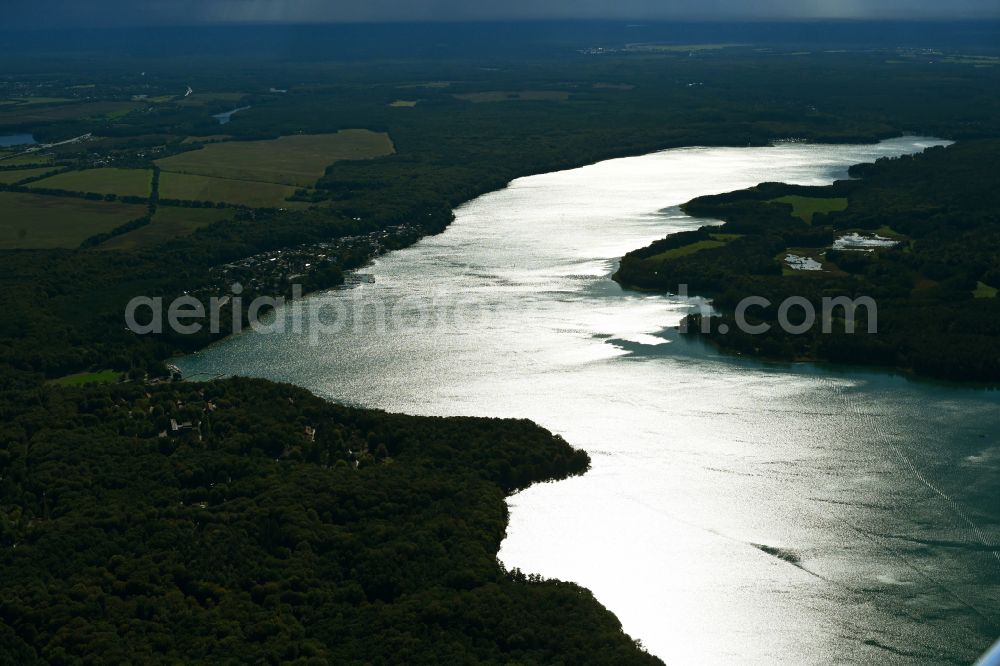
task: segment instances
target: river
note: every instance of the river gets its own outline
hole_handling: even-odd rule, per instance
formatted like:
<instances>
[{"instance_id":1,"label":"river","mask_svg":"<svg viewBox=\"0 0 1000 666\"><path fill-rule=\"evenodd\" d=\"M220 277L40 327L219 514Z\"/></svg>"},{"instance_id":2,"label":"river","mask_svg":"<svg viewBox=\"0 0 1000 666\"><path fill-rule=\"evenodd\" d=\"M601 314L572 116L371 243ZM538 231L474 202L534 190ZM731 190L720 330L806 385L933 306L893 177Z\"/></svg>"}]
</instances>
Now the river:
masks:
<instances>
[{"instance_id":1,"label":"river","mask_svg":"<svg viewBox=\"0 0 1000 666\"><path fill-rule=\"evenodd\" d=\"M375 282L313 296L300 303L307 323L320 312L329 326L339 312L343 330L328 336L275 332L237 335L178 362L186 376L249 375L295 383L336 401L416 414L530 417L590 453L594 467L582 477L532 487L510 498L511 522L499 557L506 566L582 584L619 617L628 633L669 664L947 664L969 662L996 637L1000 614L997 494L1000 484L1000 393L917 381L885 372L757 362L723 355L672 330L692 305L685 299L625 291L609 279L620 256L669 233L701 225L675 208L695 196L743 188L767 180L820 185L845 176L849 164L922 150L938 140L907 137L870 145L676 149L521 179L460 207L446 232L380 258L367 270ZM290 306L279 311L276 323L289 324L295 313Z\"/></svg>"},{"instance_id":2,"label":"river","mask_svg":"<svg viewBox=\"0 0 1000 666\"><path fill-rule=\"evenodd\" d=\"M228 124L231 120L233 115L251 108L250 106L242 106L226 112L215 114L212 117L217 120L220 125Z\"/></svg>"}]
</instances>

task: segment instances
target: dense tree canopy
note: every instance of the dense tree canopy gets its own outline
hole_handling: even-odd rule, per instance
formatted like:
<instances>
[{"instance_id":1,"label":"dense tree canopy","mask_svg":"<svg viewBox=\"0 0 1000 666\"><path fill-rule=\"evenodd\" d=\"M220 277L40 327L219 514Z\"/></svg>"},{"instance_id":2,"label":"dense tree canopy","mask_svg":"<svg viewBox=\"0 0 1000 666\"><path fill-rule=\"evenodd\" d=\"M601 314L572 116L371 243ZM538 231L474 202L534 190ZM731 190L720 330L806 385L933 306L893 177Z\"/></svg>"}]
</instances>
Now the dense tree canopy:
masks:
<instances>
[{"instance_id":1,"label":"dense tree canopy","mask_svg":"<svg viewBox=\"0 0 1000 666\"><path fill-rule=\"evenodd\" d=\"M504 572L495 558L507 524L505 494L534 482L584 472L588 456L526 421L420 418L349 409L327 403L300 389L253 380L231 380L217 383L39 391L5 407L0 442L0 566L1 662L14 663L190 662L403 663L507 662L558 663L656 663L622 635L618 622L580 587ZM171 420L192 424L192 428L172 435Z\"/></svg>"}]
</instances>

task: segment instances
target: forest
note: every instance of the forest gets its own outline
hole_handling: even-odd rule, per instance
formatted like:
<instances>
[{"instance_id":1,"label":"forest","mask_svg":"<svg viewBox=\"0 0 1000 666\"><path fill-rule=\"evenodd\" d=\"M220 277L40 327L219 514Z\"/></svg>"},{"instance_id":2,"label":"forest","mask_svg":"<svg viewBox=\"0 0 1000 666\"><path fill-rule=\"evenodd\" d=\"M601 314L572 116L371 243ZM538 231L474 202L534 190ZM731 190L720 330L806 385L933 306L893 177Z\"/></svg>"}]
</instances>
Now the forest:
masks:
<instances>
[{"instance_id":1,"label":"forest","mask_svg":"<svg viewBox=\"0 0 1000 666\"><path fill-rule=\"evenodd\" d=\"M626 255L615 278L625 285L676 292L683 283L691 294L710 295L720 314L703 323L701 314L690 316L685 329L730 351L785 360L817 360L888 367L940 379L986 382L1000 381L1000 304L996 287L1000 282L1000 179L994 166L1000 156L1000 142L982 140L929 149L924 153L852 167L850 179L826 187L803 187L768 182L747 190L695 199L683 207L693 217L724 219L724 223L673 236ZM734 319L736 306L748 296L761 296L776 305L791 297L804 297L821 313L823 298L868 296L878 305L874 313L859 307L855 331L847 334L842 310L828 333L819 324L800 334L785 332L778 323L778 307L749 309L746 319L753 325L767 324L771 329L762 335L745 332ZM793 202L846 201L844 209L813 213L809 221L793 215ZM837 247L834 240L850 234L884 237L883 247L865 249ZM818 270L793 270L784 259L788 255L813 257ZM877 317L875 332L869 330L867 317ZM701 243L696 252L682 252L696 243Z\"/></svg>"},{"instance_id":2,"label":"forest","mask_svg":"<svg viewBox=\"0 0 1000 666\"><path fill-rule=\"evenodd\" d=\"M657 663L623 635L616 619L579 586L503 571L495 556L506 529L506 494L533 483L585 472L588 456L527 421L407 417L339 407L293 387L252 380L231 380L207 384L123 385L35 393L3 406L0 524L0 662L13 664L136 663L498 663ZM171 421L191 425L174 432Z\"/></svg>"},{"instance_id":3,"label":"forest","mask_svg":"<svg viewBox=\"0 0 1000 666\"><path fill-rule=\"evenodd\" d=\"M770 355L880 362L938 375L937 367L967 368L996 379L997 299L973 298L997 286L995 154L1000 128L1000 68L928 59L911 47L849 48L801 54L801 46L593 52L587 42L508 52L506 39L486 54L442 57L430 46L420 60L328 59L326 42L286 59L188 55L186 42L160 53L139 39L136 54L49 51L32 59L13 56L0 43L0 135L25 131L54 144L92 133L92 138L0 161L0 173L53 166L70 175L96 168L157 170L156 161L222 141L255 141L360 128L389 134L395 153L364 160L335 162L284 205L257 207L203 199L161 200L154 180L150 196L127 200L152 214L127 218L70 246L0 250L0 587L0 663L655 663L587 591L575 585L504 571L495 558L506 528L506 495L530 484L585 472L588 456L528 422L407 417L332 405L291 386L234 379L203 384L169 381L167 361L213 341L210 335L137 337L123 328L124 305L135 295L162 296L217 289L213 271L231 262L272 251L384 232L383 249L402 247L448 226L454 206L521 176L682 145L765 145L780 138L836 142L871 141L912 131L960 141L954 148L855 170L861 181L833 186L847 210L814 214L811 226L791 217L792 206L761 201L790 195L829 196L777 185L688 205L690 212L724 218L740 239L712 240L719 228L673 239L626 257L619 278L630 284L667 289L669 280L651 279L642 261L693 240L724 243L666 264L674 276L715 295L719 308L750 288L780 295L789 290L776 256L784 247L828 244L837 230L892 228L905 242L904 249L828 257L838 275L802 278L811 290L877 288L888 342L774 341ZM177 226L124 248L112 243L155 229L165 211L225 211L225 218ZM5 193L111 204L109 193L32 189L35 172L3 186ZM308 280L310 289L333 287L371 256L347 250ZM930 357L943 339L956 360ZM212 116L247 105L224 126Z\"/></svg>"}]
</instances>

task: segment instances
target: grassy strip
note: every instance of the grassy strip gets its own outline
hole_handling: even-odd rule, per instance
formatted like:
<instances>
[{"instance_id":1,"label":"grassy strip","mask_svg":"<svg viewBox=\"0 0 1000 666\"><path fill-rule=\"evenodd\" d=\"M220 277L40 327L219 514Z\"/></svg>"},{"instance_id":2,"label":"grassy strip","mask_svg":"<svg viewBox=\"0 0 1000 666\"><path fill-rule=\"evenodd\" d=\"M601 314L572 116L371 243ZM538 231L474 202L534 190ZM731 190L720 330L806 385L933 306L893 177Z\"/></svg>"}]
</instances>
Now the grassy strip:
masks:
<instances>
[{"instance_id":1,"label":"grassy strip","mask_svg":"<svg viewBox=\"0 0 1000 666\"><path fill-rule=\"evenodd\" d=\"M46 383L53 385L66 387L77 386L81 386L91 384L102 384L117 383L121 378L121 373L113 370L101 370L103 371L77 373L50 380Z\"/></svg>"},{"instance_id":2,"label":"grassy strip","mask_svg":"<svg viewBox=\"0 0 1000 666\"><path fill-rule=\"evenodd\" d=\"M1000 289L988 285L980 281L979 281L976 288L973 292L973 296L978 299L987 299L996 298Z\"/></svg>"},{"instance_id":3,"label":"grassy strip","mask_svg":"<svg viewBox=\"0 0 1000 666\"><path fill-rule=\"evenodd\" d=\"M792 206L792 215L801 219L807 223L811 224L815 215L845 210L848 204L847 198L839 197L825 198L807 197L796 195L790 195L771 200L775 203L784 203Z\"/></svg>"}]
</instances>

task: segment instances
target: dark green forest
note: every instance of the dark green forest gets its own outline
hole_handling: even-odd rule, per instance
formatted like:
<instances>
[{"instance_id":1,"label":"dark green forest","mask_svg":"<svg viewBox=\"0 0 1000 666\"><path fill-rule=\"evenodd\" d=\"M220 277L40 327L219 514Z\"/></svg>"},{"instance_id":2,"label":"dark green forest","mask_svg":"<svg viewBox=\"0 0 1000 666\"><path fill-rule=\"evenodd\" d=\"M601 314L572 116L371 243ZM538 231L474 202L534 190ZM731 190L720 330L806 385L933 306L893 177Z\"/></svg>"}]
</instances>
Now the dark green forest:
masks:
<instances>
[{"instance_id":1,"label":"dark green forest","mask_svg":"<svg viewBox=\"0 0 1000 666\"><path fill-rule=\"evenodd\" d=\"M215 663L657 663L625 638L616 619L579 586L503 571L495 558L507 524L505 495L529 484L585 472L588 456L527 421L406 417L338 407L298 389L249 379L213 383L39 392L3 406L0 525L0 664L132 663L209 661ZM173 435L170 420L192 423L192 428Z\"/></svg>"},{"instance_id":2,"label":"dark green forest","mask_svg":"<svg viewBox=\"0 0 1000 666\"><path fill-rule=\"evenodd\" d=\"M382 249L400 248L449 225L452 207L517 177L680 145L765 145L780 138L853 143L915 132L960 140L954 148L855 170L862 180L833 186L851 205L807 224L792 219L789 206L762 201L804 191L779 185L688 204L691 213L725 218L743 238L668 265L673 280L649 277L647 257L727 228L679 236L625 258L619 278L631 284L664 289L681 277L724 305L750 288L779 296L791 289L775 257L784 247L823 246L840 230L890 227L907 240L899 250L829 258L837 277L794 276L796 292L877 289L887 342L780 340L754 353L882 363L945 376L937 367L977 368L962 378L997 379L997 299L972 299L979 282L997 287L995 137L1000 136L1000 69L946 61L930 64L923 53L886 47L800 53L799 46L587 53L577 44L554 55L459 57L444 60L326 61L321 54L281 61L146 52L131 60L105 55L0 55L0 90L10 98L41 86L49 96L117 102L183 93L184 87L240 94L254 112L235 116L224 132L242 141L359 128L388 132L397 153L372 160L335 163L304 196L320 205L303 210L239 209L225 220L150 247L111 251L98 236L75 249L0 250L0 628L0 663L658 663L623 634L617 620L580 586L503 571L495 557L506 528L506 495L530 484L585 472L588 456L528 422L407 417L332 405L291 386L236 379L202 384L168 381L168 359L211 343L211 335L135 337L122 326L125 304L135 295L164 296L217 289L211 270L257 253L392 229ZM0 110L0 134L31 130L43 142L95 133L94 142L53 147L53 165L70 170L107 162L119 167L150 168L152 158L198 148L221 130L211 115L235 106L226 100L194 108L179 102L136 106L113 115L66 115L58 103L38 111ZM347 250L307 286L330 288L370 256ZM121 375L121 383L68 388L53 382L74 373L106 370ZM477 103L464 96L500 91L547 91L551 99ZM148 204L206 208L218 202L157 201ZM932 358L932 348L954 352L953 360ZM410 109L390 106L399 99L420 101Z\"/></svg>"}]
</instances>

